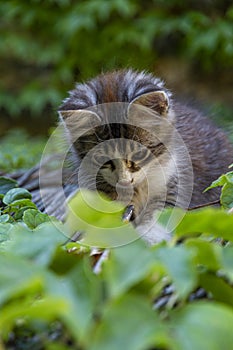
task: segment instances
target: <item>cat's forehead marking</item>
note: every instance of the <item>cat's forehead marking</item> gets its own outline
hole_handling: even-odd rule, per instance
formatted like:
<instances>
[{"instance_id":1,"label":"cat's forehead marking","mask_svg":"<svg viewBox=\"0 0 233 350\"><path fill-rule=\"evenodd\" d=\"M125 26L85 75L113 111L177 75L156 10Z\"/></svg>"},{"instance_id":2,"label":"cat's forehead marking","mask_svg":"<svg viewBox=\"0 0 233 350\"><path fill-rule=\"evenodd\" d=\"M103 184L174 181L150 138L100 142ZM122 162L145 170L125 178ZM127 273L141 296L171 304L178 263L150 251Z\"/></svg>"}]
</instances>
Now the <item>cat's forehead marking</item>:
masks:
<instances>
[{"instance_id":1,"label":"cat's forehead marking","mask_svg":"<svg viewBox=\"0 0 233 350\"><path fill-rule=\"evenodd\" d=\"M128 70L123 70L99 75L95 78L90 80L83 84L77 84L74 90L70 91L69 97L64 100L60 110L74 109L82 109L104 103L119 102L131 102L136 97L149 91L164 89L164 83L158 78L149 73L143 72L138 72L130 69ZM166 90L169 96L172 94Z\"/></svg>"}]
</instances>

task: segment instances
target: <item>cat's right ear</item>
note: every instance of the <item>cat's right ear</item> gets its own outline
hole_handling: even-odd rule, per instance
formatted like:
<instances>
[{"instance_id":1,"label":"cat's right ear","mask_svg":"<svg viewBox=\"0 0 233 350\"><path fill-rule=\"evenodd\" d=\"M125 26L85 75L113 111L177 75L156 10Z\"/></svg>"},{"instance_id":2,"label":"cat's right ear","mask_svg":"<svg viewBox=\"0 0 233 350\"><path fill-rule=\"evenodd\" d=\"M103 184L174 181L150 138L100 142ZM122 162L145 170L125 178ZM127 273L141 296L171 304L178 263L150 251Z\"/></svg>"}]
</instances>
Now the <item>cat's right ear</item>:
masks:
<instances>
[{"instance_id":1,"label":"cat's right ear","mask_svg":"<svg viewBox=\"0 0 233 350\"><path fill-rule=\"evenodd\" d=\"M99 125L100 125L101 121L100 117L96 113L89 110L83 110L79 109L81 110L63 110L58 112L60 117L61 122L63 123L65 127L68 131L72 138L72 141L74 141L82 135L85 134L89 134L93 133L93 128Z\"/></svg>"},{"instance_id":2,"label":"cat's right ear","mask_svg":"<svg viewBox=\"0 0 233 350\"><path fill-rule=\"evenodd\" d=\"M169 110L170 104L168 94L164 91L153 91L151 92L145 93L135 98L131 103L132 104L136 104L150 109L154 111L159 115L164 116L166 116Z\"/></svg>"}]
</instances>

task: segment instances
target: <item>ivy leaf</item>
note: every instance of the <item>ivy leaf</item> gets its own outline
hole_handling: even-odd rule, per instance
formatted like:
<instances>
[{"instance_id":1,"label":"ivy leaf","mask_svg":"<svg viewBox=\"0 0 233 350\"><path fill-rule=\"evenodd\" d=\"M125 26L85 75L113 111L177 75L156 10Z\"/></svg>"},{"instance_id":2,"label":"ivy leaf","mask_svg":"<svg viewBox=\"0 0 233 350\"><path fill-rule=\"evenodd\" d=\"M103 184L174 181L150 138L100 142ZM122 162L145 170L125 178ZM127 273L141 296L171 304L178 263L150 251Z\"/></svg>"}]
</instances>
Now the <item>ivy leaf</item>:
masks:
<instances>
[{"instance_id":1,"label":"ivy leaf","mask_svg":"<svg viewBox=\"0 0 233 350\"><path fill-rule=\"evenodd\" d=\"M222 251L222 262L220 272L223 272L227 277L230 281L232 284L233 282L233 246L226 246Z\"/></svg>"},{"instance_id":2,"label":"ivy leaf","mask_svg":"<svg viewBox=\"0 0 233 350\"><path fill-rule=\"evenodd\" d=\"M36 208L35 202L34 204L31 200L32 199L28 199L22 198L24 199L18 199L13 201L9 204L9 208L11 209L24 207L26 206L30 206L32 208Z\"/></svg>"},{"instance_id":3,"label":"ivy leaf","mask_svg":"<svg viewBox=\"0 0 233 350\"><path fill-rule=\"evenodd\" d=\"M192 249L188 249L183 246L170 247L172 248L164 247L159 248L155 252L155 256L160 262L164 266L172 280L176 289L176 291L179 297L184 298L193 290L197 283L197 274L194 261L195 251Z\"/></svg>"},{"instance_id":4,"label":"ivy leaf","mask_svg":"<svg viewBox=\"0 0 233 350\"><path fill-rule=\"evenodd\" d=\"M200 274L199 281L201 286L207 291L211 293L214 299L215 300L227 304L233 308L233 288L222 279L213 274L207 273L203 274Z\"/></svg>"},{"instance_id":5,"label":"ivy leaf","mask_svg":"<svg viewBox=\"0 0 233 350\"><path fill-rule=\"evenodd\" d=\"M168 337L162 322L146 300L136 295L131 294L127 294L114 300L106 306L103 317L103 321L98 325L93 338L89 340L90 343L87 349L94 350L120 350L118 349L137 350L148 349L156 347L166 347L168 344Z\"/></svg>"},{"instance_id":6,"label":"ivy leaf","mask_svg":"<svg viewBox=\"0 0 233 350\"><path fill-rule=\"evenodd\" d=\"M39 210L35 209L26 209L28 210L24 211L23 218L24 223L31 229L33 229L45 222L51 222L51 218L46 214L40 212Z\"/></svg>"},{"instance_id":7,"label":"ivy leaf","mask_svg":"<svg viewBox=\"0 0 233 350\"><path fill-rule=\"evenodd\" d=\"M221 176L210 185L204 192L208 191L210 189L217 187L222 186L222 189L220 199L221 205L226 209L231 209L233 206L233 172L229 172Z\"/></svg>"},{"instance_id":8,"label":"ivy leaf","mask_svg":"<svg viewBox=\"0 0 233 350\"><path fill-rule=\"evenodd\" d=\"M129 290L133 286L140 281L149 274L153 267L159 270L163 269L160 263L155 258L153 254L142 240L138 240L128 245L116 248L110 252L110 259L107 260L103 267L103 274L106 279L106 283L109 289L109 292L112 297L118 296Z\"/></svg>"},{"instance_id":9,"label":"ivy leaf","mask_svg":"<svg viewBox=\"0 0 233 350\"><path fill-rule=\"evenodd\" d=\"M32 201L28 200L27 199L29 205L23 206L19 208L16 211L14 215L14 219L17 221L18 219L18 221L22 220L24 212L29 209L37 208L36 207L36 206ZM15 209L17 208L12 208ZM26 201L25 199L24 201Z\"/></svg>"},{"instance_id":10,"label":"ivy leaf","mask_svg":"<svg viewBox=\"0 0 233 350\"><path fill-rule=\"evenodd\" d=\"M7 192L3 198L3 204L4 202L7 206L8 205L17 200L24 199L31 199L32 197L32 196L29 191L23 188L13 188Z\"/></svg>"},{"instance_id":11,"label":"ivy leaf","mask_svg":"<svg viewBox=\"0 0 233 350\"><path fill-rule=\"evenodd\" d=\"M171 317L171 331L173 335L173 341L171 349L174 350L205 350L209 349L214 350L229 349L229 344L233 344L233 334L232 330L233 318L233 313L232 308L229 308L221 304L205 302L197 302L184 307L178 311L174 311Z\"/></svg>"},{"instance_id":12,"label":"ivy leaf","mask_svg":"<svg viewBox=\"0 0 233 350\"><path fill-rule=\"evenodd\" d=\"M4 194L4 195L10 190L16 187L18 187L17 181L14 180L6 177L0 177L0 194Z\"/></svg>"},{"instance_id":13,"label":"ivy leaf","mask_svg":"<svg viewBox=\"0 0 233 350\"><path fill-rule=\"evenodd\" d=\"M207 188L206 188L204 192L208 191L208 190L216 187L223 186L228 183L231 183L233 186L233 172L228 172L228 173L221 175L217 180L213 181L211 185Z\"/></svg>"},{"instance_id":14,"label":"ivy leaf","mask_svg":"<svg viewBox=\"0 0 233 350\"><path fill-rule=\"evenodd\" d=\"M28 262L22 258L15 256L10 253L0 252L0 266L3 266L0 270L0 304L20 294L26 293L26 291L30 290L34 292L36 291L38 292L41 290L43 283L41 274L38 269L38 267L33 264L28 264Z\"/></svg>"},{"instance_id":15,"label":"ivy leaf","mask_svg":"<svg viewBox=\"0 0 233 350\"><path fill-rule=\"evenodd\" d=\"M9 214L2 214L4 215L0 215L0 223L14 222L12 221L14 221Z\"/></svg>"},{"instance_id":16,"label":"ivy leaf","mask_svg":"<svg viewBox=\"0 0 233 350\"><path fill-rule=\"evenodd\" d=\"M228 183L223 186L220 198L221 205L222 205L224 209L229 209L233 208L233 183Z\"/></svg>"},{"instance_id":17,"label":"ivy leaf","mask_svg":"<svg viewBox=\"0 0 233 350\"><path fill-rule=\"evenodd\" d=\"M38 264L44 266L49 264L55 252L57 245L64 243L65 238L62 229L62 225L50 223L45 223L39 226L35 229L33 231L18 223L12 226L9 232L10 240L3 243L3 248L5 252L10 252L18 256L33 260Z\"/></svg>"},{"instance_id":18,"label":"ivy leaf","mask_svg":"<svg viewBox=\"0 0 233 350\"><path fill-rule=\"evenodd\" d=\"M191 211L187 212L180 223L177 226L175 234L175 238L178 239L187 235L199 234L204 233L225 239L233 242L233 215L229 214L221 209L215 208L205 208L199 210Z\"/></svg>"},{"instance_id":19,"label":"ivy leaf","mask_svg":"<svg viewBox=\"0 0 233 350\"><path fill-rule=\"evenodd\" d=\"M65 299L69 301L69 308L64 316L64 320L69 326L70 331L72 332L77 341L85 344L92 341L90 335L95 324L94 320L96 315L99 313L102 306L102 284L97 276L93 273L89 260L84 258L85 259L76 259L77 261L76 266L70 271L66 275L63 279L63 286L58 288L53 285L50 286L50 290L56 297L65 297Z\"/></svg>"},{"instance_id":20,"label":"ivy leaf","mask_svg":"<svg viewBox=\"0 0 233 350\"><path fill-rule=\"evenodd\" d=\"M198 265L204 266L208 268L208 270L215 271L216 271L220 268L221 264L221 256L223 248L217 244L213 242L209 242L202 240L195 238L197 239L189 239L185 242L185 246L195 249L195 263Z\"/></svg>"},{"instance_id":21,"label":"ivy leaf","mask_svg":"<svg viewBox=\"0 0 233 350\"><path fill-rule=\"evenodd\" d=\"M8 222L6 223L0 223L0 243L2 244L4 242L8 240L9 238L9 233L12 227L12 224ZM0 244L0 249L1 247L1 246Z\"/></svg>"},{"instance_id":22,"label":"ivy leaf","mask_svg":"<svg viewBox=\"0 0 233 350\"><path fill-rule=\"evenodd\" d=\"M51 322L56 318L61 316L65 312L68 307L68 302L63 298L57 298L49 296L38 301L32 300L30 305L27 299L20 302L18 300L6 306L1 310L0 321L0 328L2 333L6 336L13 327L17 319L22 319L26 318L30 320L34 319L37 320L46 320ZM28 287L33 288L33 285Z\"/></svg>"},{"instance_id":23,"label":"ivy leaf","mask_svg":"<svg viewBox=\"0 0 233 350\"><path fill-rule=\"evenodd\" d=\"M123 205L120 203L111 201L105 196L93 191L81 190L68 202L68 213L65 225L68 231L71 235L75 232L79 231L84 232L82 242L87 245L103 248L110 247L114 247L126 244L139 238L137 233L131 224L123 223L122 216L124 209Z\"/></svg>"}]
</instances>

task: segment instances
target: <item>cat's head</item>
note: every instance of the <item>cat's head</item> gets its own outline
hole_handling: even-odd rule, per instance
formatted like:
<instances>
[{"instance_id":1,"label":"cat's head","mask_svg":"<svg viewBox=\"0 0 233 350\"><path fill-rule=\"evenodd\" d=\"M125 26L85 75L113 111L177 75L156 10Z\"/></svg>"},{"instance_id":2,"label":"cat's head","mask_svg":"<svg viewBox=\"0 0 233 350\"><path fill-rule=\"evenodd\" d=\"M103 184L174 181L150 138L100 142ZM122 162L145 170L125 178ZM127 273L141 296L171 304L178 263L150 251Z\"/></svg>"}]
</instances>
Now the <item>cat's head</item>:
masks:
<instances>
[{"instance_id":1,"label":"cat's head","mask_svg":"<svg viewBox=\"0 0 233 350\"><path fill-rule=\"evenodd\" d=\"M150 75L131 73L126 80L127 74L117 73L91 81L88 86L80 85L71 93L71 97L65 101L60 112L61 119L65 126L70 141L82 162L85 171L81 179L87 188L96 185L97 189L104 191L114 199L116 198L116 186L122 187L126 192L133 186L137 186L144 181L152 164L166 164L168 157L168 149L172 139L173 123L174 117L171 104L171 98L170 94L159 80ZM85 105L85 108L69 109L76 107ZM84 104L90 99L88 107ZM133 79L129 85L129 78ZM119 90L124 88L124 92ZM93 102L98 102L95 106Z\"/></svg>"}]
</instances>

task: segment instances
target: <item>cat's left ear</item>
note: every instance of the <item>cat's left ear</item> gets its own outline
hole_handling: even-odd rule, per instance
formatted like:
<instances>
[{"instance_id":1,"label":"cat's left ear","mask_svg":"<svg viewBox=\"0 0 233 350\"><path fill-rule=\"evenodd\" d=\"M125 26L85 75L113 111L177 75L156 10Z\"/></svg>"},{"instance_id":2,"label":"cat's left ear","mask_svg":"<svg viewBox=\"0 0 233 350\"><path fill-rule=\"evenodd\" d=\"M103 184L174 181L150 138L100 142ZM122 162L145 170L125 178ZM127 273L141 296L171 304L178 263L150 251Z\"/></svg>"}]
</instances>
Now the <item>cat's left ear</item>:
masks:
<instances>
[{"instance_id":1,"label":"cat's left ear","mask_svg":"<svg viewBox=\"0 0 233 350\"><path fill-rule=\"evenodd\" d=\"M101 124L101 120L99 116L94 112L89 110L67 110L63 111L59 111L60 120L72 138L73 141L77 140L81 135L90 133L89 134L93 133L93 128Z\"/></svg>"},{"instance_id":2,"label":"cat's left ear","mask_svg":"<svg viewBox=\"0 0 233 350\"><path fill-rule=\"evenodd\" d=\"M152 91L154 92L150 92L140 95L141 96L135 98L130 104L138 104L145 107L149 108L157 113L162 116L166 116L168 112L170 104L169 102L169 98L166 92L164 91Z\"/></svg>"}]
</instances>

